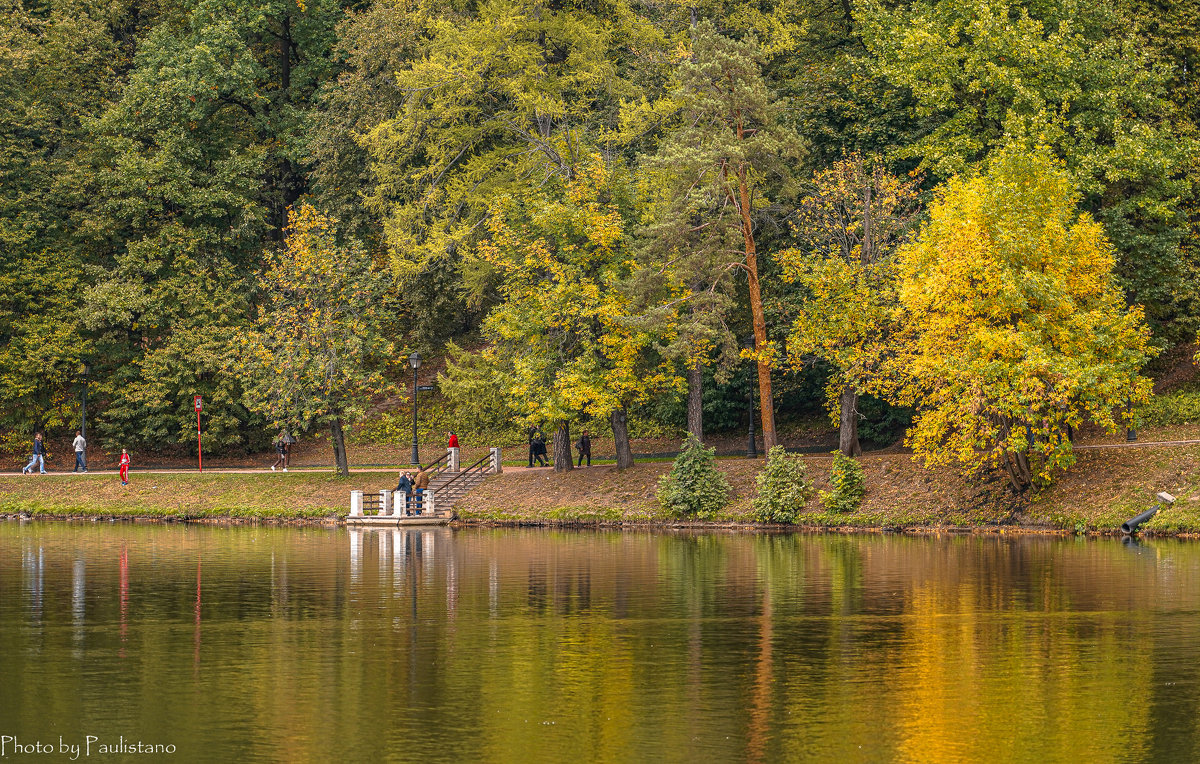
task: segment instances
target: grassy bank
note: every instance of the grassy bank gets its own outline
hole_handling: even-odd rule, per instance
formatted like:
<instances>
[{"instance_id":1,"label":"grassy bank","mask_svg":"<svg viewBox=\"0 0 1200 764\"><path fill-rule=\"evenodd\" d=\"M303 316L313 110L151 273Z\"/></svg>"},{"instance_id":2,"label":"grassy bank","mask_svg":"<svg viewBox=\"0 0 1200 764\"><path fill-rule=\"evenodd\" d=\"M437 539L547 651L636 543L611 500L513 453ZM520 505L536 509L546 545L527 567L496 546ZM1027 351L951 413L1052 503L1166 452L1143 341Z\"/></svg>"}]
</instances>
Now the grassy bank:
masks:
<instances>
[{"instance_id":1,"label":"grassy bank","mask_svg":"<svg viewBox=\"0 0 1200 764\"><path fill-rule=\"evenodd\" d=\"M292 472L287 474L158 474L134 473L129 486L122 486L114 475L60 475L17 477L0 477L0 513L50 517L65 516L148 517L180 520L223 517L266 520L309 520L334 519L348 511L348 497L350 488L375 487L385 479L381 474L344 480L327 473Z\"/></svg>"},{"instance_id":2,"label":"grassy bank","mask_svg":"<svg viewBox=\"0 0 1200 764\"><path fill-rule=\"evenodd\" d=\"M917 529L1022 528L1076 532L1113 532L1128 518L1152 505L1154 493L1165 489L1180 500L1143 527L1147 533L1200 534L1200 445L1079 450L1077 466L1047 491L1019 498L997 482L972 481L945 470L927 470L904 453L874 454L863 458L867 494L859 511L840 515L826 511L815 496L805 509L800 525L810 527ZM0 514L51 517L108 516L191 520L218 518L279 521L332 522L346 515L351 488L374 490L390 484L390 473L359 473L344 481L325 471L288 473L134 474L131 485L123 488L114 475L69 475L0 477ZM682 520L665 514L655 499L658 479L671 468L669 461L640 463L621 473L609 464L557 474L550 470L509 471L482 484L457 507L460 518L468 522L569 524L676 523ZM716 522L747 523L762 460L722 459L718 463L733 488L731 501ZM827 489L831 458L811 455L804 460L817 489Z\"/></svg>"},{"instance_id":3,"label":"grassy bank","mask_svg":"<svg viewBox=\"0 0 1200 764\"><path fill-rule=\"evenodd\" d=\"M1001 483L966 479L946 470L927 470L906 453L869 456L862 459L867 492L859 511L845 514L830 513L815 496L806 507L800 525L810 527L919 529L1022 528L1076 532L1116 532L1123 521L1153 505L1154 492L1165 490L1177 496L1178 502L1143 526L1146 533L1200 533L1200 445L1080 450L1076 467L1048 490L1030 496L1016 496ZM515 473L492 479L471 494L458 508L461 519L478 522L558 523L671 522L655 501L656 482L670 469L669 463L648 463L620 473L610 467L596 467L556 476L548 471ZM732 499L718 522L747 522L755 490L754 479L763 462L728 458L717 463L733 487ZM816 456L804 459L817 489L827 490L831 458Z\"/></svg>"}]
</instances>

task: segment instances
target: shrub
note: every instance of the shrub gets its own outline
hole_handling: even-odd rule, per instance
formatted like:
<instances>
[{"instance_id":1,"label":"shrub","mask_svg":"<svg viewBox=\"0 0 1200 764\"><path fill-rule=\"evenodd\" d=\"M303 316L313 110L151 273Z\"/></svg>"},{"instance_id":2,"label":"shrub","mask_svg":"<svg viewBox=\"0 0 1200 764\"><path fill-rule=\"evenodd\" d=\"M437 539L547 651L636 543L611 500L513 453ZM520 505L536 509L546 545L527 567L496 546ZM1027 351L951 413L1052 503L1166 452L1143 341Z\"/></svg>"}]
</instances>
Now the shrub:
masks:
<instances>
[{"instance_id":1,"label":"shrub","mask_svg":"<svg viewBox=\"0 0 1200 764\"><path fill-rule=\"evenodd\" d=\"M820 499L828 511L838 513L848 513L858 510L865 491L863 469L857 461L838 452L834 452L834 457L830 479L832 490L820 492Z\"/></svg>"},{"instance_id":2,"label":"shrub","mask_svg":"<svg viewBox=\"0 0 1200 764\"><path fill-rule=\"evenodd\" d=\"M757 495L752 502L752 519L758 522L783 523L794 523L814 492L805 464L800 456L788 454L782 446L776 445L770 449L765 469L756 477Z\"/></svg>"},{"instance_id":3,"label":"shrub","mask_svg":"<svg viewBox=\"0 0 1200 764\"><path fill-rule=\"evenodd\" d=\"M1189 390L1181 390L1162 395L1151 396L1149 402L1138 411L1140 423L1145 426L1155 426L1189 424L1200 422L1200 392Z\"/></svg>"},{"instance_id":4,"label":"shrub","mask_svg":"<svg viewBox=\"0 0 1200 764\"><path fill-rule=\"evenodd\" d=\"M664 508L676 516L692 516L704 519L713 519L728 503L730 487L725 477L716 467L714 450L706 447L693 436L689 434L669 473L660 480L656 497Z\"/></svg>"}]
</instances>

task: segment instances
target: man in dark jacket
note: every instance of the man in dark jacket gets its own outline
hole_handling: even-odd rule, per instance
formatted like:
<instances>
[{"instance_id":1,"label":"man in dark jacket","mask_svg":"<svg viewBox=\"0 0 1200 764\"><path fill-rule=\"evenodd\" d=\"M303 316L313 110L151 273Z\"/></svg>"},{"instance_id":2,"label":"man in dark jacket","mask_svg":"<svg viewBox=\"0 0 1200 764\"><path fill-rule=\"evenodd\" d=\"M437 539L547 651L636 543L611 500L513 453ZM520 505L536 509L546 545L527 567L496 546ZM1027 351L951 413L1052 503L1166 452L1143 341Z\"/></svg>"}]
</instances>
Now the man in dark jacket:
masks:
<instances>
[{"instance_id":1,"label":"man in dark jacket","mask_svg":"<svg viewBox=\"0 0 1200 764\"><path fill-rule=\"evenodd\" d=\"M590 448L590 438L589 431L585 429L576 444L576 447L579 453L577 466L582 466L586 455L587 464L590 468L590 461L591 457Z\"/></svg>"},{"instance_id":2,"label":"man in dark jacket","mask_svg":"<svg viewBox=\"0 0 1200 764\"><path fill-rule=\"evenodd\" d=\"M398 484L395 490L396 498L404 502L404 504L401 508L401 514L407 514L408 508L410 504L414 486L413 479L408 471L401 471L399 477Z\"/></svg>"}]
</instances>

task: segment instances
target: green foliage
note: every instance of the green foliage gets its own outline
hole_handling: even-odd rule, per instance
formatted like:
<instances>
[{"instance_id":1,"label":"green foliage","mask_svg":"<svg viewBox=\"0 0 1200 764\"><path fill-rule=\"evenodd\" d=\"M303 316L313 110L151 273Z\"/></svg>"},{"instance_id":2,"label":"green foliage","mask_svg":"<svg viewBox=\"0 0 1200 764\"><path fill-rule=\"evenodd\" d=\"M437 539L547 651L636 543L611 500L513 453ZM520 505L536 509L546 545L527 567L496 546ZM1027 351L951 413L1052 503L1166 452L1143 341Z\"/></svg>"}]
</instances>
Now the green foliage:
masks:
<instances>
[{"instance_id":1,"label":"green foliage","mask_svg":"<svg viewBox=\"0 0 1200 764\"><path fill-rule=\"evenodd\" d=\"M1187 425L1200 423L1200 390L1179 390L1167 394L1151 396L1146 404L1137 410L1137 420L1140 425L1151 426L1178 425Z\"/></svg>"},{"instance_id":2,"label":"green foliage","mask_svg":"<svg viewBox=\"0 0 1200 764\"><path fill-rule=\"evenodd\" d=\"M380 333L375 307L383 284L356 243L338 244L332 221L305 204L291 213L286 247L271 258L261 281L266 300L256 317L253 330L242 337L243 353L237 369L247 385L247 406L267 417L274 427L299 433L318 425L331 426L339 469L346 470L342 426L362 418L371 397L391 391L383 372L394 357L392 344Z\"/></svg>"},{"instance_id":3,"label":"green foliage","mask_svg":"<svg viewBox=\"0 0 1200 764\"><path fill-rule=\"evenodd\" d=\"M835 451L830 476L831 491L820 491L820 499L824 507L831 512L842 514L856 512L860 507L862 498L865 493L864 475L861 465L856 459L844 455L839 451Z\"/></svg>"},{"instance_id":4,"label":"green foliage","mask_svg":"<svg viewBox=\"0 0 1200 764\"><path fill-rule=\"evenodd\" d=\"M776 445L769 450L766 467L756 477L757 495L752 501L753 510L751 516L756 522L773 523L795 523L814 493L803 458L798 455L788 454L783 446Z\"/></svg>"},{"instance_id":5,"label":"green foliage","mask_svg":"<svg viewBox=\"0 0 1200 764\"><path fill-rule=\"evenodd\" d=\"M1163 68L1153 66L1130 28L1129 20L1107 3L1046 2L1027 3L1010 0L922 0L905 4L869 0L855 5L855 16L878 73L896 86L911 90L915 114L927 126L920 138L896 150L898 157L916 160L936 178L944 179L976 168L998 149L1013 144L1029 149L1042 146L1064 161L1084 205L1104 227L1117 252L1116 275L1133 300L1146 306L1151 320L1162 321L1173 317L1180 280L1179 244L1186 231L1186 221L1179 213L1179 201L1191 191L1182 174L1194 149L1193 138L1177 125Z\"/></svg>"},{"instance_id":6,"label":"green foliage","mask_svg":"<svg viewBox=\"0 0 1200 764\"><path fill-rule=\"evenodd\" d=\"M657 497L663 508L677 516L704 519L714 519L729 502L730 487L725 477L716 467L715 450L704 446L701 442L689 435L668 474L663 476L659 483Z\"/></svg>"}]
</instances>

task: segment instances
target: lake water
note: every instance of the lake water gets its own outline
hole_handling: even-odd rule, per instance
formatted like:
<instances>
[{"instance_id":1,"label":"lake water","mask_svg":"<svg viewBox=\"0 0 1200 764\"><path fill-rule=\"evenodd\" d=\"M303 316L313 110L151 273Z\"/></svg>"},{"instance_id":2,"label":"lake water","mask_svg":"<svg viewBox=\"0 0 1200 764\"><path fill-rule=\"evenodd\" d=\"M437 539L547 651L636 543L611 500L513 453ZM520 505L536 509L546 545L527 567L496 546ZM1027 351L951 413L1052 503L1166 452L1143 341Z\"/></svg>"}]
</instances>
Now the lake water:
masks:
<instances>
[{"instance_id":1,"label":"lake water","mask_svg":"<svg viewBox=\"0 0 1200 764\"><path fill-rule=\"evenodd\" d=\"M78 761L687 761L1183 761L1200 757L1200 545L1172 540L1126 544L1114 539L715 534L487 529L365 530L0 522L0 760L65 762L79 745ZM158 756L137 753L137 746L160 746Z\"/></svg>"}]
</instances>

